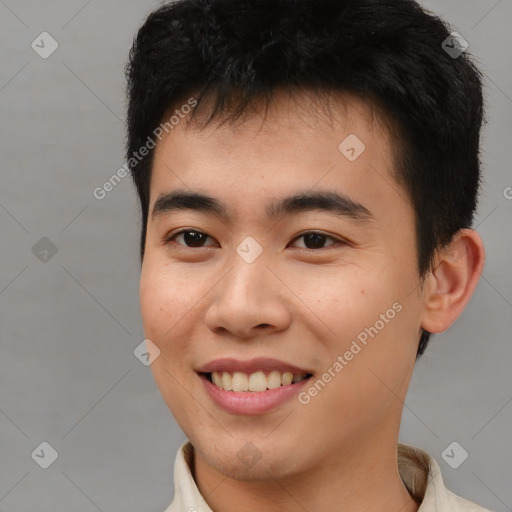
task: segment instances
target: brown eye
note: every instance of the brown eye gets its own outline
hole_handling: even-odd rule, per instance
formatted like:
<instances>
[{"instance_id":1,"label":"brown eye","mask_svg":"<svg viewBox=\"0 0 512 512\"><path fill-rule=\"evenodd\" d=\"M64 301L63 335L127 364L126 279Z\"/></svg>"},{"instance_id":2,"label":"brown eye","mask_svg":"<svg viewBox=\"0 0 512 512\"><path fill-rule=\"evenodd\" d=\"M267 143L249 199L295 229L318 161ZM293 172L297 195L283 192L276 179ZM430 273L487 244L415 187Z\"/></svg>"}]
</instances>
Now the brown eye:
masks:
<instances>
[{"instance_id":1,"label":"brown eye","mask_svg":"<svg viewBox=\"0 0 512 512\"><path fill-rule=\"evenodd\" d=\"M167 243L174 241L180 237L183 239L183 243L178 243L178 245L183 245L186 247L195 248L199 248L204 246L204 242L210 237L206 234L202 232L195 230L188 229L184 229L167 237L165 241Z\"/></svg>"},{"instance_id":2,"label":"brown eye","mask_svg":"<svg viewBox=\"0 0 512 512\"><path fill-rule=\"evenodd\" d=\"M320 249L324 248L325 241L329 239L335 242L340 243L344 243L328 235L319 232L311 231L298 236L295 240L304 239L304 246L299 248L314 249ZM330 243L327 247L334 245L334 243Z\"/></svg>"}]
</instances>

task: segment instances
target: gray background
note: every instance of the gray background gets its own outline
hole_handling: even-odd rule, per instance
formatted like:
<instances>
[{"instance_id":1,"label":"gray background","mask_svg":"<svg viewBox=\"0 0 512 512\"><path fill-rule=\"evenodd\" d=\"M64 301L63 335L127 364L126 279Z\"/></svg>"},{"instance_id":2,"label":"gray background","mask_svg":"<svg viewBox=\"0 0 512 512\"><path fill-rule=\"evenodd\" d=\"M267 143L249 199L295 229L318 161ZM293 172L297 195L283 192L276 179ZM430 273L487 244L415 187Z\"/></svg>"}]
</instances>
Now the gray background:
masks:
<instances>
[{"instance_id":1,"label":"gray background","mask_svg":"<svg viewBox=\"0 0 512 512\"><path fill-rule=\"evenodd\" d=\"M128 176L100 202L91 195L94 188L102 185L123 163L125 97L123 68L135 31L158 2L118 0L29 1L0 0L0 235L2 240L0 274L0 436L0 511L163 511L173 497L172 474L175 453L184 437L161 398L149 370L132 353L143 337L138 300L138 254L139 214L135 193ZM465 38L486 76L487 118L483 141L485 177L477 223L487 250L487 264L473 299L456 324L445 333L436 336L416 367L404 410L401 441L425 448L439 461L448 488L495 511L512 510L512 441L511 319L512 303L510 263L511 243L510 222L512 203L503 193L512 183L508 164L512 111L511 35L512 3L508 0L428 0L422 4L445 17ZM30 44L42 31L50 32L60 46L48 59L41 59ZM45 440L58 451L58 459L45 471L35 463L30 454ZM456 440L470 455L458 469L452 469L441 457L443 450ZM50 239L58 251L41 262L31 249L43 237Z\"/></svg>"}]
</instances>

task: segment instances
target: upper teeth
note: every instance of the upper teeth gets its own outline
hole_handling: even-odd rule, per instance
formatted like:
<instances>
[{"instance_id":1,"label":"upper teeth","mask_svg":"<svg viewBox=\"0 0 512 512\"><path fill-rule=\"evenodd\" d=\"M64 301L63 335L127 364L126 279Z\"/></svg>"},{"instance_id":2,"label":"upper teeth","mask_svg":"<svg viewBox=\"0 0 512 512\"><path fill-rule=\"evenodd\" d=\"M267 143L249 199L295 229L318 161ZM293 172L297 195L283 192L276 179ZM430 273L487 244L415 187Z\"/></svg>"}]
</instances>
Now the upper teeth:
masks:
<instances>
[{"instance_id":1,"label":"upper teeth","mask_svg":"<svg viewBox=\"0 0 512 512\"><path fill-rule=\"evenodd\" d=\"M258 371L251 374L239 372L229 373L231 372L212 372L212 381L219 388L230 391L263 391L267 389L273 389L303 380L307 374L295 374L288 372L270 371L267 376L263 371Z\"/></svg>"}]
</instances>

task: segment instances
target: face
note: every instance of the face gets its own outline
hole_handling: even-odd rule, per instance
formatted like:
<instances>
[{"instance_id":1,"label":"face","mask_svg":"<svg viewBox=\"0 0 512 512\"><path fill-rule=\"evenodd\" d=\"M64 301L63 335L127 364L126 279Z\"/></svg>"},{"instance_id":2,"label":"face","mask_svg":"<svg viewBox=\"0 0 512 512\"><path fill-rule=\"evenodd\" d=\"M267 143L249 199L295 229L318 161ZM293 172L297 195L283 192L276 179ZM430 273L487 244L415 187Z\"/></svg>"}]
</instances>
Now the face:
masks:
<instances>
[{"instance_id":1,"label":"face","mask_svg":"<svg viewBox=\"0 0 512 512\"><path fill-rule=\"evenodd\" d=\"M304 106L310 102L290 102L286 96L278 96L264 120L256 114L237 126L210 126L202 131L182 122L156 145L150 189L150 208L140 287L140 298L145 335L161 352L150 367L162 396L179 424L196 449L196 459L213 470L240 479L266 479L270 467L273 477L289 477L325 464L336 452L348 457L373 446L393 443L398 435L402 405L414 365L421 324L421 301L415 242L414 211L404 191L392 180L392 140L364 104L353 98L341 98L332 123ZM177 200L173 193L208 195L211 201ZM242 391L248 383L260 391ZM315 202L306 198L322 194Z\"/></svg>"}]
</instances>

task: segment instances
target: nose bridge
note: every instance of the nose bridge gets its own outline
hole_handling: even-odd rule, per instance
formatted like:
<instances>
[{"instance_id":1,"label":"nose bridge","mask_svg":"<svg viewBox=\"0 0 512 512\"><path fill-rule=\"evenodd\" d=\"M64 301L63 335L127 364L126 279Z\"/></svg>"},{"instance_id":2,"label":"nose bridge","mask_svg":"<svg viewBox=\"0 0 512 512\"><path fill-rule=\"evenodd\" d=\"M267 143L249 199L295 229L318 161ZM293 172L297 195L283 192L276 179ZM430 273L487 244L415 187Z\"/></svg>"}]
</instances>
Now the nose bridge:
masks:
<instances>
[{"instance_id":1,"label":"nose bridge","mask_svg":"<svg viewBox=\"0 0 512 512\"><path fill-rule=\"evenodd\" d=\"M209 328L214 331L222 329L229 331L239 337L250 337L253 329L259 326L281 330L287 326L290 320L289 313L283 302L283 298L276 288L275 278L266 266L270 263L262 253L255 260L245 259L242 252L242 256L236 253L230 262L230 267L227 273L216 288L215 294L206 314L206 322Z\"/></svg>"},{"instance_id":2,"label":"nose bridge","mask_svg":"<svg viewBox=\"0 0 512 512\"><path fill-rule=\"evenodd\" d=\"M267 268L268 263L267 258L263 256L262 251L256 258L251 242L240 244L230 263L231 265L230 270L226 276L223 285L222 297L228 300L232 299L250 302L256 301L261 294L261 288L266 288L268 293L269 289L267 281L271 275Z\"/></svg>"}]
</instances>

